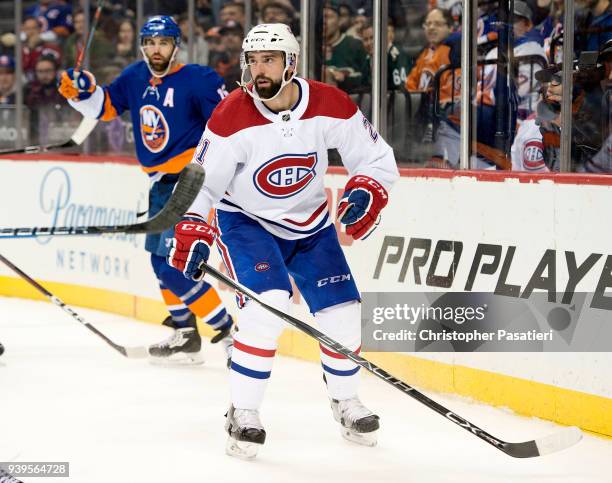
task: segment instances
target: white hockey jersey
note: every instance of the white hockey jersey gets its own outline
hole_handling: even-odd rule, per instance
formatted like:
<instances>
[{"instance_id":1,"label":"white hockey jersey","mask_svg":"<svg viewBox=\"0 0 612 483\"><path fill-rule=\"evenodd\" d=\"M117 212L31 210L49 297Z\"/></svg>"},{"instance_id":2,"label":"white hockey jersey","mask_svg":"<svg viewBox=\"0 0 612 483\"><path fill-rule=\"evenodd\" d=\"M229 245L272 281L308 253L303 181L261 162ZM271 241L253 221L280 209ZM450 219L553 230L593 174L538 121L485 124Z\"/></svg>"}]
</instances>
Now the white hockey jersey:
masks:
<instances>
[{"instance_id":1,"label":"white hockey jersey","mask_svg":"<svg viewBox=\"0 0 612 483\"><path fill-rule=\"evenodd\" d=\"M328 167L327 149L337 148L350 175L366 175L376 180L388 190L399 175L392 149L382 138L346 94L336 88L319 82L294 78L300 90L298 102L291 110L276 113L241 90L236 90L220 103L213 113L194 155L193 161L204 166L207 177L198 196L188 211L206 218L212 206L220 210L241 212L258 221L268 232L285 239L298 239L311 235L331 224L324 187L324 177Z\"/></svg>"},{"instance_id":2,"label":"white hockey jersey","mask_svg":"<svg viewBox=\"0 0 612 483\"><path fill-rule=\"evenodd\" d=\"M544 156L544 148L542 135L539 126L536 124L535 115L526 120L520 125L511 148L512 170L515 171L540 172L548 172L549 170L545 163Z\"/></svg>"}]
</instances>

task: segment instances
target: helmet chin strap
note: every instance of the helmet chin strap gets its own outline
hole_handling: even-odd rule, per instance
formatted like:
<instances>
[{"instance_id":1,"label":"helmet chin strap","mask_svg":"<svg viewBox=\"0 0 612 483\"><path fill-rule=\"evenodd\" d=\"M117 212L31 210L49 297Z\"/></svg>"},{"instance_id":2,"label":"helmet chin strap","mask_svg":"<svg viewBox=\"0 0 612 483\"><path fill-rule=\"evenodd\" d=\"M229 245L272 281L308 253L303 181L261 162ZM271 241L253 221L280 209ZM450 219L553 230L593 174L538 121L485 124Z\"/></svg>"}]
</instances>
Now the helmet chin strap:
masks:
<instances>
[{"instance_id":1,"label":"helmet chin strap","mask_svg":"<svg viewBox=\"0 0 612 483\"><path fill-rule=\"evenodd\" d=\"M151 66L148 58L142 45L141 44L140 49L146 64L150 72L154 77L159 78L166 76L172 67L172 65L178 52L178 47L175 45L170 59L166 68L162 74L159 74L154 71Z\"/></svg>"},{"instance_id":2,"label":"helmet chin strap","mask_svg":"<svg viewBox=\"0 0 612 483\"><path fill-rule=\"evenodd\" d=\"M297 55L291 63L287 54L285 68L282 75L282 82L280 87L276 94L269 98L261 98L256 91L256 86L253 85L253 89L249 90L248 87L248 83L245 79L245 75L249 68L247 64L242 68L241 81L237 83L242 89L242 90L248 94L254 99L263 102L270 101L274 99L280 94L284 87L290 83L296 75ZM293 65L294 69L289 79L285 79L289 68ZM254 85L254 80L252 78L252 80Z\"/></svg>"}]
</instances>

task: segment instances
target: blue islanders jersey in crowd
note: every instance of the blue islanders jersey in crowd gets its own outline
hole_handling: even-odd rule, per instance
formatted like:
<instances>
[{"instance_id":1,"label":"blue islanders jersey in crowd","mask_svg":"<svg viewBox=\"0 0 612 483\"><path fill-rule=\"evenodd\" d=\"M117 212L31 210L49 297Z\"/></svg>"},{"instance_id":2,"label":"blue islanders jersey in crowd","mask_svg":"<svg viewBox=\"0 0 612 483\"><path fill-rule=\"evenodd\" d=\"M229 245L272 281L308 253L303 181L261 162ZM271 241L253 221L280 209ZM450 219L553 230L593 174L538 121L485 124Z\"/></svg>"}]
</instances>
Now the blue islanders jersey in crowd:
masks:
<instances>
[{"instance_id":1,"label":"blue islanders jersey in crowd","mask_svg":"<svg viewBox=\"0 0 612 483\"><path fill-rule=\"evenodd\" d=\"M140 61L126 68L118 78L104 88L103 103L97 116L106 122L129 109L135 132L134 135L138 160L146 173L152 176L156 173L179 173L191 160L206 124L218 102L226 95L223 79L210 67L191 64L185 65L179 64L161 79L153 77L144 61Z\"/></svg>"},{"instance_id":2,"label":"blue islanders jersey in crowd","mask_svg":"<svg viewBox=\"0 0 612 483\"><path fill-rule=\"evenodd\" d=\"M72 6L53 2L48 5L44 6L37 4L25 9L24 13L25 17L33 17L38 19L41 25L41 32L54 31L60 35L66 36L73 31Z\"/></svg>"}]
</instances>

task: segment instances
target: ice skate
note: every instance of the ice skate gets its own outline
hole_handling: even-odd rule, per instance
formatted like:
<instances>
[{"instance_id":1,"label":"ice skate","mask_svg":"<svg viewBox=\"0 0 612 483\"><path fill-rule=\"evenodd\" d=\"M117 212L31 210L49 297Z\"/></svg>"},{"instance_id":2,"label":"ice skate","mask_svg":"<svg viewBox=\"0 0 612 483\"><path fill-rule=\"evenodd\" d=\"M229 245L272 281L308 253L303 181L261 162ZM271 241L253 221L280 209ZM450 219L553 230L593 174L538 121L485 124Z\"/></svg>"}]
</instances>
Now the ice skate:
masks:
<instances>
[{"instance_id":1,"label":"ice skate","mask_svg":"<svg viewBox=\"0 0 612 483\"><path fill-rule=\"evenodd\" d=\"M231 362L231 356L233 348L233 337L237 329L233 322L231 326L221 331L211 338L211 344L221 343L225 351L227 360L227 366L229 369ZM230 315L227 316L231 319Z\"/></svg>"},{"instance_id":2,"label":"ice skate","mask_svg":"<svg viewBox=\"0 0 612 483\"><path fill-rule=\"evenodd\" d=\"M254 459L260 447L265 441L266 433L259 419L259 414L258 410L238 409L230 406L227 414L225 428L228 432L229 436L227 441L226 452L229 455L244 459Z\"/></svg>"},{"instance_id":3,"label":"ice skate","mask_svg":"<svg viewBox=\"0 0 612 483\"><path fill-rule=\"evenodd\" d=\"M197 331L195 318L192 314L189 320L189 327L179 328L167 339L157 344L149 346L149 354L151 363L159 365L194 365L203 363L203 359L200 352L201 348L201 338ZM167 318L163 324L166 325Z\"/></svg>"},{"instance_id":4,"label":"ice skate","mask_svg":"<svg viewBox=\"0 0 612 483\"><path fill-rule=\"evenodd\" d=\"M331 399L331 406L334 417L341 425L341 434L347 440L359 444L367 446L375 446L377 443L377 434L376 432L379 428L379 417L373 413L362 404L358 397L342 400Z\"/></svg>"}]
</instances>

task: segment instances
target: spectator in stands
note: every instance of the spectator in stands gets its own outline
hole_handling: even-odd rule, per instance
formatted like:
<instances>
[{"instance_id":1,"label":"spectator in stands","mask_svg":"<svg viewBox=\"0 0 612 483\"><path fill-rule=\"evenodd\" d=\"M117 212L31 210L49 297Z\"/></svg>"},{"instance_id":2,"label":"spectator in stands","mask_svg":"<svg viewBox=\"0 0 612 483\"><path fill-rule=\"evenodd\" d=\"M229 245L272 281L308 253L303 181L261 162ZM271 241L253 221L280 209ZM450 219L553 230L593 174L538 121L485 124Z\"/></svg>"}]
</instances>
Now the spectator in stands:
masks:
<instances>
[{"instance_id":1,"label":"spectator in stands","mask_svg":"<svg viewBox=\"0 0 612 483\"><path fill-rule=\"evenodd\" d=\"M432 0L435 7L444 9L449 11L453 20L452 27L451 25L453 31L461 29L461 23L463 8L463 0Z\"/></svg>"},{"instance_id":2,"label":"spectator in stands","mask_svg":"<svg viewBox=\"0 0 612 483\"><path fill-rule=\"evenodd\" d=\"M197 22L202 26L204 31L206 31L210 28L215 25L215 14L213 9L213 5L211 0L196 0L196 12Z\"/></svg>"},{"instance_id":3,"label":"spectator in stands","mask_svg":"<svg viewBox=\"0 0 612 483\"><path fill-rule=\"evenodd\" d=\"M128 19L124 19L119 22L118 29L117 41L115 45L115 57L114 62L125 67L137 60L137 52L136 31L134 23Z\"/></svg>"},{"instance_id":4,"label":"spectator in stands","mask_svg":"<svg viewBox=\"0 0 612 483\"><path fill-rule=\"evenodd\" d=\"M28 17L23 21L21 30L22 34L25 38L22 49L23 69L25 75L28 81L34 80L35 76L35 66L39 58L43 56L53 56L58 64L61 58L61 53L59 48L56 44L44 41L41 37L41 28L38 19L32 17Z\"/></svg>"},{"instance_id":5,"label":"spectator in stands","mask_svg":"<svg viewBox=\"0 0 612 483\"><path fill-rule=\"evenodd\" d=\"M544 47L544 40L539 30L535 29L532 20L533 12L526 2L519 0L515 0L514 5L513 25L514 39L513 51L515 59L527 56L535 56L536 58L522 61L518 60L517 92L519 97L518 120L524 120L535 111L540 87L534 75L543 67L537 63L537 59L546 67L547 59ZM492 52L486 58L497 58L497 52L494 48Z\"/></svg>"},{"instance_id":6,"label":"spectator in stands","mask_svg":"<svg viewBox=\"0 0 612 483\"><path fill-rule=\"evenodd\" d=\"M563 28L564 4L564 0L538 0L539 6L548 5L550 10L549 15L536 27L540 32L544 40L544 46L547 57L551 63L560 63L562 60L562 54L561 43L555 42L556 39L562 38ZM555 51L551 51L554 47Z\"/></svg>"},{"instance_id":7,"label":"spectator in stands","mask_svg":"<svg viewBox=\"0 0 612 483\"><path fill-rule=\"evenodd\" d=\"M282 23L292 27L294 22L295 12L290 3L282 2L273 0L264 4L261 11L261 17L262 23Z\"/></svg>"},{"instance_id":8,"label":"spectator in stands","mask_svg":"<svg viewBox=\"0 0 612 483\"><path fill-rule=\"evenodd\" d=\"M577 0L577 5L584 7L576 13L576 40L575 51L577 56L583 51L599 51L602 46L612 37L612 0ZM580 31L586 32L580 35Z\"/></svg>"},{"instance_id":9,"label":"spectator in stands","mask_svg":"<svg viewBox=\"0 0 612 483\"><path fill-rule=\"evenodd\" d=\"M603 140L607 134L602 131L602 114L609 117L609 113L602 113L602 92L600 81L605 83L605 68L601 65L581 65L580 60L573 68L573 84L571 106L572 111L571 158L574 170L592 172L612 172L611 154ZM561 63L542 70L535 75L544 85L542 100L538 103L537 117L528 120L520 126L512 148L513 169L524 170L560 171L560 149L562 89ZM602 51L601 58L606 58Z\"/></svg>"},{"instance_id":10,"label":"spectator in stands","mask_svg":"<svg viewBox=\"0 0 612 483\"><path fill-rule=\"evenodd\" d=\"M241 79L240 54L242 49L243 29L241 25L234 21L229 21L224 26L219 29L220 41L220 49L211 54L211 62L210 64L225 81L226 90L229 92L238 87L238 83Z\"/></svg>"},{"instance_id":11,"label":"spectator in stands","mask_svg":"<svg viewBox=\"0 0 612 483\"><path fill-rule=\"evenodd\" d=\"M7 32L0 35L0 55L10 55L14 54L14 49L16 42L16 35L12 32Z\"/></svg>"},{"instance_id":12,"label":"spectator in stands","mask_svg":"<svg viewBox=\"0 0 612 483\"><path fill-rule=\"evenodd\" d=\"M426 15L423 26L428 44L418 57L406 80L406 90L414 92L426 92L431 89L433 79L437 71L444 65L451 63L449 59L450 47L444 43L444 42L451 33L451 28L453 20L448 10L438 8L434 8Z\"/></svg>"},{"instance_id":13,"label":"spectator in stands","mask_svg":"<svg viewBox=\"0 0 612 483\"><path fill-rule=\"evenodd\" d=\"M215 60L223 50L223 46L221 42L221 36L219 32L221 28L220 26L214 26L209 29L205 32L204 37L209 49L209 65L214 67L214 62Z\"/></svg>"},{"instance_id":14,"label":"spectator in stands","mask_svg":"<svg viewBox=\"0 0 612 483\"><path fill-rule=\"evenodd\" d=\"M5 105L14 105L16 101L15 70L15 63L13 58L5 55L0 56L0 106Z\"/></svg>"},{"instance_id":15,"label":"spectator in stands","mask_svg":"<svg viewBox=\"0 0 612 483\"><path fill-rule=\"evenodd\" d=\"M496 99L498 70L496 63L485 65L483 70L478 69L477 102L477 168L486 169L494 168L509 169L512 160L508 158L507 149L512 142L516 125L528 119L535 111L538 102L540 87L537 77L538 72L548 65L544 45L544 40L539 31L535 29L532 20L533 12L525 1L515 0L512 19L514 35L514 44L513 51L516 70L510 69L509 73L512 80L506 92L508 97L501 100ZM496 47L486 55L485 60L495 61L499 55ZM503 131L507 136L503 142L507 147L502 146L502 140L497 137L497 131ZM501 128L498 124L500 118L509 119L508 125Z\"/></svg>"},{"instance_id":16,"label":"spectator in stands","mask_svg":"<svg viewBox=\"0 0 612 483\"><path fill-rule=\"evenodd\" d=\"M245 8L243 3L235 2L226 3L221 7L219 16L220 24L223 25L227 24L228 21L233 21L239 24L244 30L245 20Z\"/></svg>"},{"instance_id":17,"label":"spectator in stands","mask_svg":"<svg viewBox=\"0 0 612 483\"><path fill-rule=\"evenodd\" d=\"M361 40L341 33L339 23L340 18L338 4L329 2L323 6L323 25L324 47L323 73L322 78L323 82L334 85L347 92L354 92L367 86L370 73L369 63L365 49Z\"/></svg>"},{"instance_id":18,"label":"spectator in stands","mask_svg":"<svg viewBox=\"0 0 612 483\"><path fill-rule=\"evenodd\" d=\"M401 51L399 47L394 44L395 30L390 19L387 28L387 80L388 90L400 89L405 84L406 80L408 64L408 59L405 53ZM363 41L364 47L368 55L368 60L370 63L370 67L372 67L372 60L374 43L373 38L373 25L367 24L360 34Z\"/></svg>"},{"instance_id":19,"label":"spectator in stands","mask_svg":"<svg viewBox=\"0 0 612 483\"><path fill-rule=\"evenodd\" d=\"M42 28L42 36L45 41L54 41L58 39L66 39L74 30L72 20L72 6L66 4L62 1L46 0L39 0L39 3L27 8L24 13L24 17L33 17L38 19Z\"/></svg>"},{"instance_id":20,"label":"spectator in stands","mask_svg":"<svg viewBox=\"0 0 612 483\"><path fill-rule=\"evenodd\" d=\"M86 40L87 34L84 30L85 24L84 12L81 10L75 13L74 18L74 32L65 42L63 51L64 65L67 68L75 66L78 53L83 47ZM104 66L113 58L115 49L102 32L96 31L92 40L89 52L90 68L94 71Z\"/></svg>"},{"instance_id":21,"label":"spectator in stands","mask_svg":"<svg viewBox=\"0 0 612 483\"><path fill-rule=\"evenodd\" d=\"M341 33L346 34L351 26L353 21L353 10L350 4L343 2L338 5L339 20L338 22Z\"/></svg>"},{"instance_id":22,"label":"spectator in stands","mask_svg":"<svg viewBox=\"0 0 612 483\"><path fill-rule=\"evenodd\" d=\"M25 104L30 110L30 133L38 136L38 143L48 143L50 131L62 120L62 108L67 106L66 100L60 95L57 89L57 74L58 66L54 57L49 56L47 57L41 57L37 60L35 68L35 79L25 86L24 99Z\"/></svg>"},{"instance_id":23,"label":"spectator in stands","mask_svg":"<svg viewBox=\"0 0 612 483\"><path fill-rule=\"evenodd\" d=\"M370 23L371 12L371 8L366 10L363 6L357 9L356 13L352 19L352 24L347 31L346 34L363 40L361 34L366 26ZM391 22L391 16L390 19Z\"/></svg>"},{"instance_id":24,"label":"spectator in stands","mask_svg":"<svg viewBox=\"0 0 612 483\"><path fill-rule=\"evenodd\" d=\"M35 66L35 79L26 85L24 97L25 104L32 109L36 109L48 105L63 105L67 105L64 98L60 95L57 89L57 84L58 64L53 56L43 56L38 59Z\"/></svg>"},{"instance_id":25,"label":"spectator in stands","mask_svg":"<svg viewBox=\"0 0 612 483\"><path fill-rule=\"evenodd\" d=\"M196 23L193 28L194 40L195 38L193 53L194 56L192 62L201 65L208 65L209 59L209 47L203 36L202 28ZM189 37L189 21L187 13L178 17L178 24L181 31L182 43L181 41L180 49L177 55L177 60L184 64L188 63L188 53L191 40Z\"/></svg>"}]
</instances>

